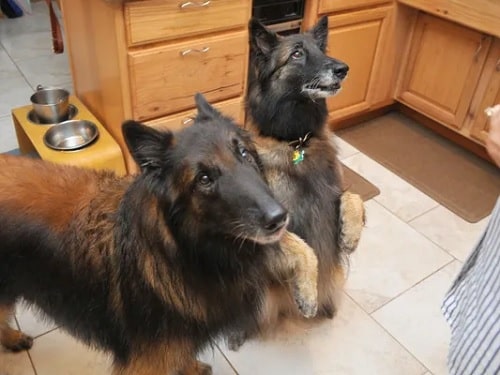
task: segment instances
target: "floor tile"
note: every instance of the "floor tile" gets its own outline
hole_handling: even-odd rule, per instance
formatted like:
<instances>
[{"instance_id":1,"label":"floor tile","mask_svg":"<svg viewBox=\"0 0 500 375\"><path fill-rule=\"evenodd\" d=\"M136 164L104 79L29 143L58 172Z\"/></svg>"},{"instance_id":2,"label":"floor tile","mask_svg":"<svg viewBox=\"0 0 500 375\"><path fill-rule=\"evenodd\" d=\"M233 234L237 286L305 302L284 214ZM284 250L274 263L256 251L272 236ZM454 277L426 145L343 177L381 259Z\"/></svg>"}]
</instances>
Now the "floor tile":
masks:
<instances>
[{"instance_id":1,"label":"floor tile","mask_svg":"<svg viewBox=\"0 0 500 375\"><path fill-rule=\"evenodd\" d=\"M25 333L33 337L36 337L46 333L56 328L56 326L50 319L46 318L42 315L32 308L27 307L27 306L21 303L16 306L16 319L18 323L21 330Z\"/></svg>"},{"instance_id":2,"label":"floor tile","mask_svg":"<svg viewBox=\"0 0 500 375\"><path fill-rule=\"evenodd\" d=\"M199 356L200 360L212 366L213 373L217 375L236 375L236 373L218 348L215 346L213 350L209 348L207 349Z\"/></svg>"},{"instance_id":3,"label":"floor tile","mask_svg":"<svg viewBox=\"0 0 500 375\"><path fill-rule=\"evenodd\" d=\"M30 353L36 370L38 375L109 375L111 361L107 355L89 349L86 345L82 344L67 334L58 329L36 339Z\"/></svg>"},{"instance_id":4,"label":"floor tile","mask_svg":"<svg viewBox=\"0 0 500 375\"><path fill-rule=\"evenodd\" d=\"M33 347L30 352L38 375L109 375L110 371L111 360L108 355L88 348L87 346L79 342L69 335L58 329L36 339ZM223 375L236 375L234 371L216 346L213 350L209 348L200 356L201 360L212 365L214 374Z\"/></svg>"},{"instance_id":5,"label":"floor tile","mask_svg":"<svg viewBox=\"0 0 500 375\"><path fill-rule=\"evenodd\" d=\"M15 134L15 130L11 115L0 117L0 153L6 152L19 147L17 141Z\"/></svg>"},{"instance_id":6,"label":"floor tile","mask_svg":"<svg viewBox=\"0 0 500 375\"><path fill-rule=\"evenodd\" d=\"M347 158L360 152L358 150L347 142L341 138L336 136L332 136L333 141L336 145L338 152L339 159L342 160Z\"/></svg>"},{"instance_id":7,"label":"floor tile","mask_svg":"<svg viewBox=\"0 0 500 375\"><path fill-rule=\"evenodd\" d=\"M362 153L359 153L343 160L343 163L367 179L374 184L380 189L381 193L374 199L392 212L404 221L408 221L416 217L437 206L439 204L404 180L388 170Z\"/></svg>"},{"instance_id":8,"label":"floor tile","mask_svg":"<svg viewBox=\"0 0 500 375\"><path fill-rule=\"evenodd\" d=\"M477 223L473 224L467 222L446 208L440 206L413 220L409 224L415 229L447 251L462 262L465 261L475 245L479 240L488 223L489 217L482 220Z\"/></svg>"},{"instance_id":9,"label":"floor tile","mask_svg":"<svg viewBox=\"0 0 500 375\"><path fill-rule=\"evenodd\" d=\"M35 31L28 33L23 33L18 35L14 35L7 39L2 39L2 45L10 56L15 61L19 61L24 59L28 59L41 56L45 56L53 54L52 47L52 38L50 30L45 30L41 31Z\"/></svg>"},{"instance_id":10,"label":"floor tile","mask_svg":"<svg viewBox=\"0 0 500 375\"><path fill-rule=\"evenodd\" d=\"M0 80L3 80L15 76L19 77L21 75L15 64L13 62L7 53L4 49L0 47Z\"/></svg>"},{"instance_id":11,"label":"floor tile","mask_svg":"<svg viewBox=\"0 0 500 375\"><path fill-rule=\"evenodd\" d=\"M2 349L0 349L0 375L35 375L34 371L28 356L27 352L14 353L5 351Z\"/></svg>"},{"instance_id":12,"label":"floor tile","mask_svg":"<svg viewBox=\"0 0 500 375\"><path fill-rule=\"evenodd\" d=\"M459 261L454 261L408 291L383 307L372 315L385 329L412 353L431 371L436 375L447 375L446 361L448 350L450 333L449 328L441 312L440 308L445 294L451 286L462 265Z\"/></svg>"},{"instance_id":13,"label":"floor tile","mask_svg":"<svg viewBox=\"0 0 500 375\"><path fill-rule=\"evenodd\" d=\"M56 86L62 83L66 83L72 80L70 73L68 61L66 54L50 54L52 55L38 57L19 61L16 63L34 90L38 84L45 86Z\"/></svg>"},{"instance_id":14,"label":"floor tile","mask_svg":"<svg viewBox=\"0 0 500 375\"><path fill-rule=\"evenodd\" d=\"M3 18L0 21L0 43L13 37L14 36L26 33L41 31L50 31L50 20L47 6L44 0L39 2L32 2L32 14L24 14L22 17L13 19Z\"/></svg>"},{"instance_id":15,"label":"floor tile","mask_svg":"<svg viewBox=\"0 0 500 375\"><path fill-rule=\"evenodd\" d=\"M362 235L358 248L351 256L351 267L346 286L347 293L368 312L372 312L390 300L411 287L452 260L451 256L395 216L375 201L371 200L365 203L367 223Z\"/></svg>"},{"instance_id":16,"label":"floor tile","mask_svg":"<svg viewBox=\"0 0 500 375\"><path fill-rule=\"evenodd\" d=\"M30 103L30 97L34 91L21 75L14 75L13 77L7 78L2 79L2 89L0 92L0 118L10 114L12 109L13 108L25 105Z\"/></svg>"},{"instance_id":17,"label":"floor tile","mask_svg":"<svg viewBox=\"0 0 500 375\"><path fill-rule=\"evenodd\" d=\"M351 375L381 374L388 375L421 375L426 369L416 360L349 298L345 296L336 319L312 327L306 330L302 330L290 328L273 339L262 341L248 341L238 352L222 349L239 374L244 375L273 375L277 374L300 375L320 374Z\"/></svg>"}]
</instances>

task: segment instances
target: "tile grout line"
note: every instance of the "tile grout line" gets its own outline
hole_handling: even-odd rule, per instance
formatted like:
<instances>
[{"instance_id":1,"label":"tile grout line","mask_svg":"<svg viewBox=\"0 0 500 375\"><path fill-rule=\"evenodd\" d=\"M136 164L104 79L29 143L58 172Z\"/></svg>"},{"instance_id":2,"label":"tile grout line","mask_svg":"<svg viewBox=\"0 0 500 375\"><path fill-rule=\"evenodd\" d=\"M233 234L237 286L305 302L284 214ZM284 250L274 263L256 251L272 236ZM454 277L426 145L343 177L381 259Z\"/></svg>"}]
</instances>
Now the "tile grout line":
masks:
<instances>
[{"instance_id":1,"label":"tile grout line","mask_svg":"<svg viewBox=\"0 0 500 375\"><path fill-rule=\"evenodd\" d=\"M239 373L236 369L235 367L227 357L223 351L221 349L218 344L214 342L215 347L216 346L220 353L229 365L232 368L236 375L239 375Z\"/></svg>"},{"instance_id":2,"label":"tile grout line","mask_svg":"<svg viewBox=\"0 0 500 375\"><path fill-rule=\"evenodd\" d=\"M437 269L428 275L418 281L393 297L385 302L381 305L375 309L373 311L369 312L365 310L369 315L371 315L377 312L384 307L410 290L417 286L428 279L432 276L439 272L443 269L451 264L457 260L453 259L441 266Z\"/></svg>"},{"instance_id":3,"label":"tile grout line","mask_svg":"<svg viewBox=\"0 0 500 375\"><path fill-rule=\"evenodd\" d=\"M369 313L364 310L362 306L361 306L350 296L346 293L343 294L348 298L357 306L364 312L365 312L372 321L391 337L401 348L409 354L411 358L412 358L422 366L422 367L426 370L422 373L425 374L430 371L424 363L419 359L404 345L395 337L383 326Z\"/></svg>"}]
</instances>

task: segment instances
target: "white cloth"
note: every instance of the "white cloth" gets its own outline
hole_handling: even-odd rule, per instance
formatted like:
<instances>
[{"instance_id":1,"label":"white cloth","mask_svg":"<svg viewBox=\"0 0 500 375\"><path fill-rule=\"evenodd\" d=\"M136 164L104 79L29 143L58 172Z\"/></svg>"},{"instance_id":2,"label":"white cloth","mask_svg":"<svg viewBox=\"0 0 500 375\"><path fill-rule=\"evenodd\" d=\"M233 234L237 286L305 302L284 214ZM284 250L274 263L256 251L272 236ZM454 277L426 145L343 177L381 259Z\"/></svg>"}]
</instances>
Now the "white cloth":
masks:
<instances>
[{"instance_id":1,"label":"white cloth","mask_svg":"<svg viewBox=\"0 0 500 375\"><path fill-rule=\"evenodd\" d=\"M448 357L448 368L451 375L474 375L478 374L493 375L500 374L500 229L500 197L493 211L487 227L479 242L471 254L445 297L442 307L443 313L451 328L451 339Z\"/></svg>"}]
</instances>

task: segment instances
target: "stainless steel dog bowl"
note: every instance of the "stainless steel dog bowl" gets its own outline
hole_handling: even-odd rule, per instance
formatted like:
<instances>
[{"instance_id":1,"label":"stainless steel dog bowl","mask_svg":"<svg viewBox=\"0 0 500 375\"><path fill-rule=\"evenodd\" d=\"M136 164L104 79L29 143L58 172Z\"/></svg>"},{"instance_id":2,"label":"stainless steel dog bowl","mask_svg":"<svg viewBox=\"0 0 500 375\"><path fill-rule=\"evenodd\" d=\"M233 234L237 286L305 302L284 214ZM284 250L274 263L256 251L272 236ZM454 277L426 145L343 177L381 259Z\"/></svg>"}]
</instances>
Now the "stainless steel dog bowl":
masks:
<instances>
[{"instance_id":1,"label":"stainless steel dog bowl","mask_svg":"<svg viewBox=\"0 0 500 375\"><path fill-rule=\"evenodd\" d=\"M45 88L39 85L36 92L30 97L34 112L41 122L46 123L57 123L68 120L69 112L69 91L59 88Z\"/></svg>"},{"instance_id":2,"label":"stainless steel dog bowl","mask_svg":"<svg viewBox=\"0 0 500 375\"><path fill-rule=\"evenodd\" d=\"M53 125L56 123L51 123L45 122L39 118L34 109L33 109L28 112L28 113L27 117L30 122L34 124L41 125ZM77 116L78 112L78 108L74 105L73 104L69 104L69 110L67 118L67 119L64 121L73 119Z\"/></svg>"},{"instance_id":3,"label":"stainless steel dog bowl","mask_svg":"<svg viewBox=\"0 0 500 375\"><path fill-rule=\"evenodd\" d=\"M98 136L98 128L93 122L86 120L70 120L54 125L48 129L44 136L44 142L47 147L57 150L64 151L77 150L85 147L91 144Z\"/></svg>"}]
</instances>

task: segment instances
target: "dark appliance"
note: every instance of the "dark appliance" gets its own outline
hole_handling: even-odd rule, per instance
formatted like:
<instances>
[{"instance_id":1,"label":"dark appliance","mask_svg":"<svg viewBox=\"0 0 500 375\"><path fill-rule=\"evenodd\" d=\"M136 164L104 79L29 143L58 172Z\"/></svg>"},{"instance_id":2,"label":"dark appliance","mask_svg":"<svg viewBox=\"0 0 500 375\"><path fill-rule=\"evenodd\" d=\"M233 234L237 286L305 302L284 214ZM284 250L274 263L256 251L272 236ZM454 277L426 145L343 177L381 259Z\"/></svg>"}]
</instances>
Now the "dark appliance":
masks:
<instances>
[{"instance_id":1,"label":"dark appliance","mask_svg":"<svg viewBox=\"0 0 500 375\"><path fill-rule=\"evenodd\" d=\"M305 0L253 0L252 16L271 29L281 35L286 35L300 32L304 11L304 4Z\"/></svg>"}]
</instances>

